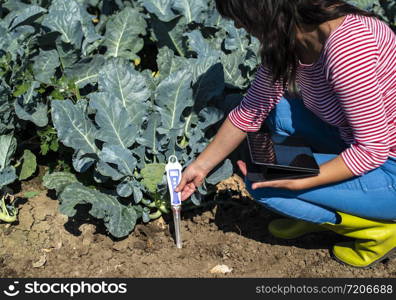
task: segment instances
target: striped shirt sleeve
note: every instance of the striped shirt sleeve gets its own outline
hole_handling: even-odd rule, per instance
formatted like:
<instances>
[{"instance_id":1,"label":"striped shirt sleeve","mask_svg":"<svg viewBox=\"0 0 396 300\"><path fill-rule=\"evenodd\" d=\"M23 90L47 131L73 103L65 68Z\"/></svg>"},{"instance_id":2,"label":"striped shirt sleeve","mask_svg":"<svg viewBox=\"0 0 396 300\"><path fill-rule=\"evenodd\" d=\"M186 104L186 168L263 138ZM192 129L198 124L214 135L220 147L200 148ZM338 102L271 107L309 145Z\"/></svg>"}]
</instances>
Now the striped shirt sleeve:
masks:
<instances>
[{"instance_id":1,"label":"striped shirt sleeve","mask_svg":"<svg viewBox=\"0 0 396 300\"><path fill-rule=\"evenodd\" d=\"M280 100L284 92L282 83L278 82L274 84L272 82L271 75L268 69L262 65L260 65L255 78L245 97L242 100L240 104L229 113L228 117L233 125L246 132L253 132L259 130L263 121L264 121L270 112Z\"/></svg>"},{"instance_id":2,"label":"striped shirt sleeve","mask_svg":"<svg viewBox=\"0 0 396 300\"><path fill-rule=\"evenodd\" d=\"M352 131L354 142L340 154L345 163L352 173L357 176L362 175L382 165L388 158L390 151L390 141L383 99L376 71L376 66L379 56L378 48L375 41L372 37L364 35L357 35L352 33L348 38L344 38L338 45L336 41L328 53L332 53L327 58L325 66L329 82L339 101L348 123Z\"/></svg>"}]
</instances>

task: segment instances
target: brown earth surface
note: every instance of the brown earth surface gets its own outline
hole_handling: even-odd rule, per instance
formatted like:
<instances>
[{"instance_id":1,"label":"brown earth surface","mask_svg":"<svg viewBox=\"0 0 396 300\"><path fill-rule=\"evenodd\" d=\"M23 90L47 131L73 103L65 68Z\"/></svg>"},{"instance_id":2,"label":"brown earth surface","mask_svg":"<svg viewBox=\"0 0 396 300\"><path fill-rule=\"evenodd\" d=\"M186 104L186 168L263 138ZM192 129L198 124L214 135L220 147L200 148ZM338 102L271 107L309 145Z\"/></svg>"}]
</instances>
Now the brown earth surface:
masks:
<instances>
[{"instance_id":1,"label":"brown earth surface","mask_svg":"<svg viewBox=\"0 0 396 300\"><path fill-rule=\"evenodd\" d=\"M329 249L333 243L346 239L329 231L313 234L291 241L282 241L270 236L266 228L269 221L278 217L252 201L243 190L243 183L237 175L219 185L219 192L216 197L217 204L183 213L182 227L183 249L176 249L173 236L172 220L169 215L147 225L138 224L133 232L125 239L115 240L106 235L100 222L93 220L79 220L69 219L58 212L58 203L41 184L41 178L45 170L41 167L39 176L22 184L17 196L21 196L28 191L39 191L39 195L19 202L19 221L15 224L0 224L0 277L204 277L396 277L396 260L382 262L372 269L362 270L341 265L331 258ZM229 274L212 274L210 270L217 265L226 265L232 270Z\"/></svg>"}]
</instances>

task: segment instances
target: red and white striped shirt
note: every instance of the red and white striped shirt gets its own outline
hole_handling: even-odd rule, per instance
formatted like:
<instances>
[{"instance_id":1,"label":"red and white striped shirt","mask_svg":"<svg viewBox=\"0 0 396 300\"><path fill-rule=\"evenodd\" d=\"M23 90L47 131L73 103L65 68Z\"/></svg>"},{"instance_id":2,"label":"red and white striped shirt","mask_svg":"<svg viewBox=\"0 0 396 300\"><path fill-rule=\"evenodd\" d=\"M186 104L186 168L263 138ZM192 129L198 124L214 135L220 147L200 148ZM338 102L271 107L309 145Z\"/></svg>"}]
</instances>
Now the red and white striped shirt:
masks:
<instances>
[{"instance_id":1,"label":"red and white striped shirt","mask_svg":"<svg viewBox=\"0 0 396 300\"><path fill-rule=\"evenodd\" d=\"M341 137L349 147L340 154L347 166L355 176L361 175L380 166L390 157L396 157L396 36L385 23L375 18L351 14L346 16L342 24L332 32L326 41L318 61L309 65L300 63L297 70L297 81L301 91L304 105L321 119L334 126L338 127ZM228 117L234 125L244 131L257 131L269 113L279 101L284 92L280 82L272 84L269 70L261 65L250 88L238 107L231 111Z\"/></svg>"}]
</instances>

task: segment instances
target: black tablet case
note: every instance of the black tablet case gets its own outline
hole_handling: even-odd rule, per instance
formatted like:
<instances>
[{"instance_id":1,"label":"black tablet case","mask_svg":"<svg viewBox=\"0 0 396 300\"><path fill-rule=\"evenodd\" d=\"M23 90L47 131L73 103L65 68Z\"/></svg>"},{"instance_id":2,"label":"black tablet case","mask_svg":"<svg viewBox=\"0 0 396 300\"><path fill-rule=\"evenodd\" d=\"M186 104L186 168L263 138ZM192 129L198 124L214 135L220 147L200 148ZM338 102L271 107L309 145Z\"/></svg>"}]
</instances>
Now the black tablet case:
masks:
<instances>
[{"instance_id":1,"label":"black tablet case","mask_svg":"<svg viewBox=\"0 0 396 300\"><path fill-rule=\"evenodd\" d=\"M247 178L253 182L274 180L283 179L301 178L319 175L319 167L313 155L312 151L303 138L294 136L284 136L270 133L264 125L258 132L247 132L247 140L249 151L247 162Z\"/></svg>"}]
</instances>

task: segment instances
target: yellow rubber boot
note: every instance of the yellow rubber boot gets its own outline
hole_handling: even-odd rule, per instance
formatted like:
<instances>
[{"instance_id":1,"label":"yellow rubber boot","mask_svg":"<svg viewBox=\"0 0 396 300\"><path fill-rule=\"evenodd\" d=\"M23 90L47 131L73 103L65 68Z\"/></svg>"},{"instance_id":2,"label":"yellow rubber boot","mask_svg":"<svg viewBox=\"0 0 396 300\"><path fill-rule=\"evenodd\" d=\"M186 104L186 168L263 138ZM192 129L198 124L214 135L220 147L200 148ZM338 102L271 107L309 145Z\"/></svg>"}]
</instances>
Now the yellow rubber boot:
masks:
<instances>
[{"instance_id":1,"label":"yellow rubber boot","mask_svg":"<svg viewBox=\"0 0 396 300\"><path fill-rule=\"evenodd\" d=\"M283 219L276 219L270 222L268 226L269 232L274 236L278 238L285 239L294 239L302 236L309 233L329 230L319 225L314 223L308 222L302 220L282 218Z\"/></svg>"},{"instance_id":2,"label":"yellow rubber boot","mask_svg":"<svg viewBox=\"0 0 396 300\"><path fill-rule=\"evenodd\" d=\"M349 237L355 238L357 240L350 242L345 242L334 245L332 250L333 254L338 261L354 267L363 268L371 267L373 265L391 256L396 250L396 222L380 221L366 219L344 213L336 212L341 216L341 220L340 224L324 223L320 225L339 234Z\"/></svg>"}]
</instances>

